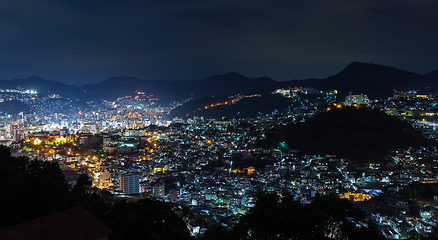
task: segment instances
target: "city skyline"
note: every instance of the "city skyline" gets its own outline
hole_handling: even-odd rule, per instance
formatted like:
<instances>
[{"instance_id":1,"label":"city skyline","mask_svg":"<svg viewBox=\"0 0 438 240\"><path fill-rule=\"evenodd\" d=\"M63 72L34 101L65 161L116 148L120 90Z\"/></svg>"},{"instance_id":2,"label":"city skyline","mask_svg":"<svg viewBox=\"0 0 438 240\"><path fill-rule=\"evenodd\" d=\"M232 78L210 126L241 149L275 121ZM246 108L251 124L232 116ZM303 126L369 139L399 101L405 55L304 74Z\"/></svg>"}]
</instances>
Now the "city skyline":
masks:
<instances>
[{"instance_id":1,"label":"city skyline","mask_svg":"<svg viewBox=\"0 0 438 240\"><path fill-rule=\"evenodd\" d=\"M255 1L239 3L230 1L212 2L184 1L168 1L157 3L146 1L100 1L92 3L81 1L59 3L55 1L45 0L37 3L26 0L2 3L0 26L3 33L0 41L2 56L0 60L0 79L26 78L33 75L70 84L80 85L103 81L114 76L133 76L143 79L179 80L184 78L198 80L211 75L236 72L249 77L268 76L279 81L314 77L321 78L336 74L352 61L369 62L390 66L408 71L424 74L437 69L438 49L436 42L438 38L434 25L438 17L435 13L438 8L438 3L429 1L401 2L395 1L379 2L359 1L344 3L337 1L326 2L308 1L282 2L269 2Z\"/></svg>"}]
</instances>

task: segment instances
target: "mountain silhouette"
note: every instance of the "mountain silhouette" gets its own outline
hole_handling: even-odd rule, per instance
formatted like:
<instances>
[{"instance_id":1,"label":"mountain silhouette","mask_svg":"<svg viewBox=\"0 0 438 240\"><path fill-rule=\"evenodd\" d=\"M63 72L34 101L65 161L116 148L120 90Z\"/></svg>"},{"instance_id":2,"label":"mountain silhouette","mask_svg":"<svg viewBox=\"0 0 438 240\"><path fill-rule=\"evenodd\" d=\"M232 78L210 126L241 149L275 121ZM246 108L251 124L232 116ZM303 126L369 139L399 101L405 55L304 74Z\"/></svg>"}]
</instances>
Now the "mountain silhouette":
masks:
<instances>
[{"instance_id":1,"label":"mountain silhouette","mask_svg":"<svg viewBox=\"0 0 438 240\"><path fill-rule=\"evenodd\" d=\"M294 80L287 83L305 87L312 87L323 90L328 90L337 89L340 97L342 98L350 92L354 94L365 94L373 98L383 98L392 96L393 90L395 89L400 91L413 90L421 90L434 85L438 82L438 76L433 72L428 76L401 70L391 67L370 63L353 62L340 72L332 76L322 79ZM438 94L437 90L434 94Z\"/></svg>"},{"instance_id":2,"label":"mountain silhouette","mask_svg":"<svg viewBox=\"0 0 438 240\"><path fill-rule=\"evenodd\" d=\"M313 87L319 90L338 90L340 99L350 91L354 94L366 94L373 98L384 98L392 96L394 89L402 91L415 89L425 93L438 94L438 69L425 75L409 72L386 66L369 63L353 62L340 72L324 79L311 78L303 80L276 81L268 77L251 78L232 72L226 74L210 76L201 80L193 80L187 79L171 81L165 80L145 80L134 77L123 76L111 78L101 82L80 86L64 84L58 81L46 80L37 76L32 76L26 79L0 80L0 89L21 87L27 89L35 90L42 94L51 94L56 93L67 98L86 100L97 100L101 99L112 100L129 95L135 95L139 91L161 99L178 100L208 96L243 94L250 92L273 90L280 87Z\"/></svg>"},{"instance_id":3,"label":"mountain silhouette","mask_svg":"<svg viewBox=\"0 0 438 240\"><path fill-rule=\"evenodd\" d=\"M395 68L375 64L367 63L353 62L340 72L333 76L326 78L326 82L330 82L332 84L345 84L371 79L378 81L391 88L396 88L401 90L405 90L410 89L413 81L418 82L421 76L418 74L400 70Z\"/></svg>"}]
</instances>

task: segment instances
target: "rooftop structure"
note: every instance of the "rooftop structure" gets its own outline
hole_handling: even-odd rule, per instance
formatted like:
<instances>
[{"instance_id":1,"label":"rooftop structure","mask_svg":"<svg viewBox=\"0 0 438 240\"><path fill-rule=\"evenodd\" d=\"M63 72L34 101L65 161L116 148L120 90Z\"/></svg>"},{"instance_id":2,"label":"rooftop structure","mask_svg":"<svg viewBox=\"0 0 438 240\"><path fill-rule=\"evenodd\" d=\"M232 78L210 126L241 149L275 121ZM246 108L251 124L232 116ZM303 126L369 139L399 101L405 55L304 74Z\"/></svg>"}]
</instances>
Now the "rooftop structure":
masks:
<instances>
[{"instance_id":1,"label":"rooftop structure","mask_svg":"<svg viewBox=\"0 0 438 240\"><path fill-rule=\"evenodd\" d=\"M66 240L75 240L79 239L86 240L103 240L108 239L108 235L112 233L112 230L102 223L82 207L77 207L46 216L26 222L2 229L0 229L0 239L7 240L17 239L50 240L57 240L61 239Z\"/></svg>"},{"instance_id":2,"label":"rooftop structure","mask_svg":"<svg viewBox=\"0 0 438 240\"><path fill-rule=\"evenodd\" d=\"M343 103L347 106L350 106L354 104L360 105L363 104L365 105L370 103L370 101L367 95L362 94L358 95L353 95L352 96L351 91L349 95L345 97L345 102Z\"/></svg>"}]
</instances>

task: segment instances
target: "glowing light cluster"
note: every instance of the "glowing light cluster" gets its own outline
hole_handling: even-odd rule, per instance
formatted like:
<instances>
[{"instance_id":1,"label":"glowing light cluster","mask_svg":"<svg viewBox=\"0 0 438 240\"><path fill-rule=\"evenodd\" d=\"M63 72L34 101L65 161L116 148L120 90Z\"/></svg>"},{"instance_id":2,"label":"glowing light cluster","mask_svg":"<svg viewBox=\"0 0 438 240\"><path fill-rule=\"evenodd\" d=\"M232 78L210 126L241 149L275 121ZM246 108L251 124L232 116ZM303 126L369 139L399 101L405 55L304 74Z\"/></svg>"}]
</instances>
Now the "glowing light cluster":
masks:
<instances>
[{"instance_id":1,"label":"glowing light cluster","mask_svg":"<svg viewBox=\"0 0 438 240\"><path fill-rule=\"evenodd\" d=\"M357 192L348 192L340 194L339 193L339 197L342 198L348 199L355 202L361 201L365 201L370 199L370 195L365 193Z\"/></svg>"}]
</instances>

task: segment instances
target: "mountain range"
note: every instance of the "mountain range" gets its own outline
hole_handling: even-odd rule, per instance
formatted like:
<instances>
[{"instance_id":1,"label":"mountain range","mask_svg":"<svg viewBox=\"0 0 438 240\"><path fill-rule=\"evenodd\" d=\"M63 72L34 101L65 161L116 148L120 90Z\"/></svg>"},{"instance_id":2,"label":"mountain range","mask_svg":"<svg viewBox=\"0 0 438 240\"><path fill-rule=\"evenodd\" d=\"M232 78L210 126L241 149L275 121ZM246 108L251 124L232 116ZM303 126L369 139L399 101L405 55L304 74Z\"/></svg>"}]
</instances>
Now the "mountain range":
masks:
<instances>
[{"instance_id":1,"label":"mountain range","mask_svg":"<svg viewBox=\"0 0 438 240\"><path fill-rule=\"evenodd\" d=\"M187 79L171 81L163 80L143 80L138 78L122 76L114 77L101 82L79 86L65 84L59 81L47 80L34 76L24 79L0 80L0 89L21 87L27 89L31 89L43 94L58 94L67 98L87 100L114 100L120 97L136 94L136 90L160 99L177 100L207 96L242 94L254 92L267 91L282 87L312 87L319 90L337 90L341 97L349 92L356 94L364 93L373 98L383 98L391 96L395 90L403 91L408 90L418 90L423 93L438 94L438 70L422 75L372 63L353 62L337 74L322 79L312 78L302 80L276 81L268 77L249 78L234 72L222 75L214 75L201 80L191 80Z\"/></svg>"}]
</instances>

